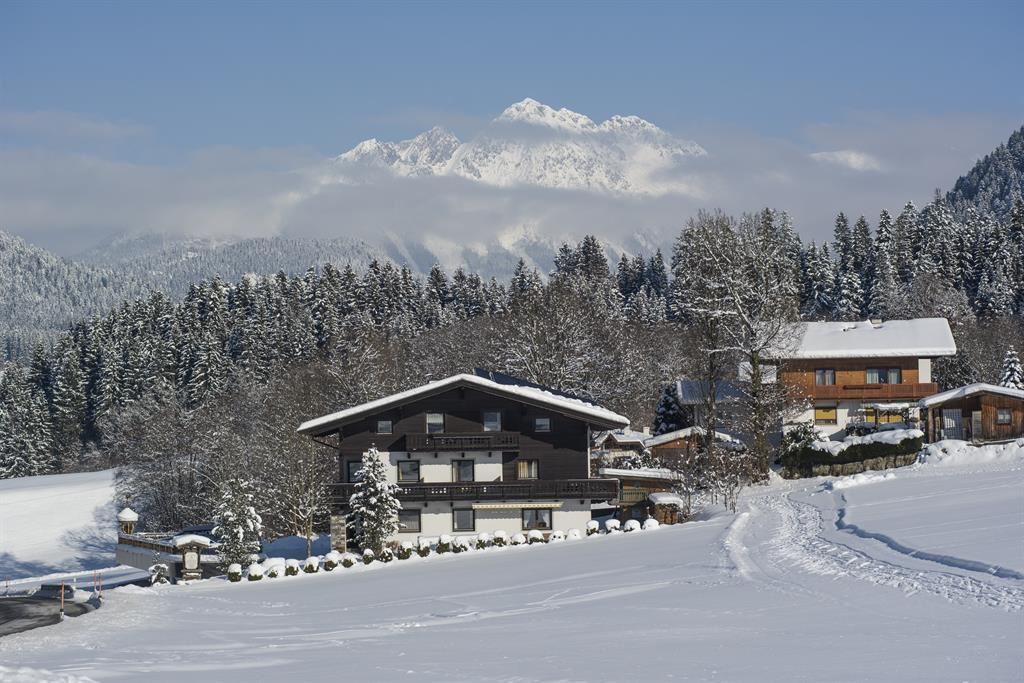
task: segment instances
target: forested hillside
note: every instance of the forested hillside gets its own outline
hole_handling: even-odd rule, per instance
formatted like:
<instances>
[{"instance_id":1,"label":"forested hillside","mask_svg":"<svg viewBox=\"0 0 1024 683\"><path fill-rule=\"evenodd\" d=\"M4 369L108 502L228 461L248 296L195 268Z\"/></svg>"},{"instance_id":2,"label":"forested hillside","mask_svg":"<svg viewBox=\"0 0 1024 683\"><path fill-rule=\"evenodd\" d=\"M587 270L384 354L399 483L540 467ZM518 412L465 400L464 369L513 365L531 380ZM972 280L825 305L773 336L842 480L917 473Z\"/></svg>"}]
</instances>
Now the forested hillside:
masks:
<instances>
[{"instance_id":1,"label":"forested hillside","mask_svg":"<svg viewBox=\"0 0 1024 683\"><path fill-rule=\"evenodd\" d=\"M982 215L989 214L1003 221L1009 220L1014 204L1024 196L1024 126L1011 135L1007 143L1002 145L979 161L968 174L959 178L946 197L958 216L964 220L971 209Z\"/></svg>"}]
</instances>

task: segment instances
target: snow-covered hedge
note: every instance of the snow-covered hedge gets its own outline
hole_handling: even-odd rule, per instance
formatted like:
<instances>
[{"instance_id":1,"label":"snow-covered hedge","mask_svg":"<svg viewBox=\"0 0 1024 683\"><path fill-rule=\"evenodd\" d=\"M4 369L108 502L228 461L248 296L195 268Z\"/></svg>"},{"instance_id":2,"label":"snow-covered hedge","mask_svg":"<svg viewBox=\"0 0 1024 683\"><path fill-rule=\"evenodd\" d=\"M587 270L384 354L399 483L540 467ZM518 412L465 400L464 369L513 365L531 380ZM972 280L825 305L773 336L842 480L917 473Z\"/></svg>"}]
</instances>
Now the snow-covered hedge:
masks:
<instances>
[{"instance_id":1,"label":"snow-covered hedge","mask_svg":"<svg viewBox=\"0 0 1024 683\"><path fill-rule=\"evenodd\" d=\"M545 543L546 541L544 534L538 530L530 530L527 535L528 543L532 545L536 543Z\"/></svg>"},{"instance_id":2,"label":"snow-covered hedge","mask_svg":"<svg viewBox=\"0 0 1024 683\"><path fill-rule=\"evenodd\" d=\"M355 554L347 552L342 554L341 563L344 568L351 568L357 562L358 558Z\"/></svg>"},{"instance_id":3,"label":"snow-covered hedge","mask_svg":"<svg viewBox=\"0 0 1024 683\"><path fill-rule=\"evenodd\" d=\"M442 534L439 538L436 548L436 552L439 554L444 554L452 551L452 537L447 534Z\"/></svg>"},{"instance_id":4,"label":"snow-covered hedge","mask_svg":"<svg viewBox=\"0 0 1024 683\"><path fill-rule=\"evenodd\" d=\"M417 552L420 557L428 557L431 552L431 542L427 539L420 539L418 545Z\"/></svg>"},{"instance_id":5,"label":"snow-covered hedge","mask_svg":"<svg viewBox=\"0 0 1024 683\"><path fill-rule=\"evenodd\" d=\"M915 454L921 450L923 442L923 432L916 429L904 429L878 432L864 436L849 436L843 441L811 441L782 453L782 464L791 475L810 476L812 468L818 465L837 465L864 461L873 459Z\"/></svg>"},{"instance_id":6,"label":"snow-covered hedge","mask_svg":"<svg viewBox=\"0 0 1024 683\"><path fill-rule=\"evenodd\" d=\"M383 563L391 562L394 558L394 554L392 550L388 547L384 547L376 556L377 560Z\"/></svg>"},{"instance_id":7,"label":"snow-covered hedge","mask_svg":"<svg viewBox=\"0 0 1024 683\"><path fill-rule=\"evenodd\" d=\"M337 568L341 560L340 554L335 551L331 551L325 555L323 569L329 572Z\"/></svg>"},{"instance_id":8,"label":"snow-covered hedge","mask_svg":"<svg viewBox=\"0 0 1024 683\"><path fill-rule=\"evenodd\" d=\"M619 532L621 524L618 520L613 518L606 521L605 526L606 530L611 533L614 532Z\"/></svg>"},{"instance_id":9,"label":"snow-covered hedge","mask_svg":"<svg viewBox=\"0 0 1024 683\"><path fill-rule=\"evenodd\" d=\"M591 520L587 522L586 529L587 536L594 536L599 534L600 530L600 523L596 520Z\"/></svg>"},{"instance_id":10,"label":"snow-covered hedge","mask_svg":"<svg viewBox=\"0 0 1024 683\"><path fill-rule=\"evenodd\" d=\"M558 542L565 541L566 537L564 532L559 530L551 531L548 541L551 542Z\"/></svg>"},{"instance_id":11,"label":"snow-covered hedge","mask_svg":"<svg viewBox=\"0 0 1024 683\"><path fill-rule=\"evenodd\" d=\"M396 555L399 560L405 560L410 559L414 551L414 547L411 541L404 541L398 547Z\"/></svg>"},{"instance_id":12,"label":"snow-covered hedge","mask_svg":"<svg viewBox=\"0 0 1024 683\"><path fill-rule=\"evenodd\" d=\"M233 563L228 566L226 574L229 581L234 582L240 582L242 578L242 568L240 564L236 563Z\"/></svg>"},{"instance_id":13,"label":"snow-covered hedge","mask_svg":"<svg viewBox=\"0 0 1024 683\"><path fill-rule=\"evenodd\" d=\"M264 575L264 567L257 562L251 563L246 570L246 574L248 581L258 581L263 579Z\"/></svg>"},{"instance_id":14,"label":"snow-covered hedge","mask_svg":"<svg viewBox=\"0 0 1024 683\"><path fill-rule=\"evenodd\" d=\"M512 536L510 540L511 545L516 546L526 544L527 540L525 536L521 533L517 533Z\"/></svg>"},{"instance_id":15,"label":"snow-covered hedge","mask_svg":"<svg viewBox=\"0 0 1024 683\"><path fill-rule=\"evenodd\" d=\"M492 546L493 542L491 535L485 532L478 534L476 541L476 545L477 549L484 550Z\"/></svg>"},{"instance_id":16,"label":"snow-covered hedge","mask_svg":"<svg viewBox=\"0 0 1024 683\"><path fill-rule=\"evenodd\" d=\"M503 530L496 530L493 535L493 544L498 547L503 547L509 545L509 538L507 533Z\"/></svg>"},{"instance_id":17,"label":"snow-covered hedge","mask_svg":"<svg viewBox=\"0 0 1024 683\"><path fill-rule=\"evenodd\" d=\"M285 566L285 576L295 576L299 574L300 568L300 564L298 560L292 559L287 559Z\"/></svg>"},{"instance_id":18,"label":"snow-covered hedge","mask_svg":"<svg viewBox=\"0 0 1024 683\"><path fill-rule=\"evenodd\" d=\"M373 562L375 558L375 552L371 549L367 548L362 551L362 560L365 565L369 565Z\"/></svg>"},{"instance_id":19,"label":"snow-covered hedge","mask_svg":"<svg viewBox=\"0 0 1024 683\"><path fill-rule=\"evenodd\" d=\"M582 536L580 530L575 528L571 528L566 533L566 540L577 540L583 537Z\"/></svg>"},{"instance_id":20,"label":"snow-covered hedge","mask_svg":"<svg viewBox=\"0 0 1024 683\"><path fill-rule=\"evenodd\" d=\"M303 572L310 574L316 573L319 571L320 563L319 557L315 556L310 556L303 562Z\"/></svg>"},{"instance_id":21,"label":"snow-covered hedge","mask_svg":"<svg viewBox=\"0 0 1024 683\"><path fill-rule=\"evenodd\" d=\"M469 550L469 541L467 537L459 536L452 539L452 552L457 554Z\"/></svg>"},{"instance_id":22,"label":"snow-covered hedge","mask_svg":"<svg viewBox=\"0 0 1024 683\"><path fill-rule=\"evenodd\" d=\"M641 525L639 521L635 519L630 519L625 522L622 528L624 532L630 532L637 531L641 529Z\"/></svg>"},{"instance_id":23,"label":"snow-covered hedge","mask_svg":"<svg viewBox=\"0 0 1024 683\"><path fill-rule=\"evenodd\" d=\"M643 522L643 530L654 530L659 528L660 524L657 520L653 518L649 518Z\"/></svg>"}]
</instances>

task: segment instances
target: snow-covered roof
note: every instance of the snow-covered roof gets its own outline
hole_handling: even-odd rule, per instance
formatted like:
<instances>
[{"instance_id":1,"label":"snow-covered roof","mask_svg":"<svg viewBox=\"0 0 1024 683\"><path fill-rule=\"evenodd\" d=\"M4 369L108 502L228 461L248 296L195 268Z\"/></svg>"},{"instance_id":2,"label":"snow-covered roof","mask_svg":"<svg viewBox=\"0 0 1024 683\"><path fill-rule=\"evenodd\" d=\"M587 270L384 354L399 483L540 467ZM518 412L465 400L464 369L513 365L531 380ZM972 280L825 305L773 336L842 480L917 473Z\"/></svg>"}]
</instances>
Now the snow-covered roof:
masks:
<instances>
[{"instance_id":1,"label":"snow-covered roof","mask_svg":"<svg viewBox=\"0 0 1024 683\"><path fill-rule=\"evenodd\" d=\"M117 520L120 522L137 522L139 518L139 515L129 507L127 507L117 514Z\"/></svg>"},{"instance_id":2,"label":"snow-covered roof","mask_svg":"<svg viewBox=\"0 0 1024 683\"><path fill-rule=\"evenodd\" d=\"M171 544L175 547L180 547L189 544L195 544L202 545L207 547L212 545L212 541L207 537L195 534L182 534L173 537L171 540Z\"/></svg>"},{"instance_id":3,"label":"snow-covered roof","mask_svg":"<svg viewBox=\"0 0 1024 683\"><path fill-rule=\"evenodd\" d=\"M611 430L599 433L595 439L595 445L600 446L610 439L619 445L626 444L635 444L643 446L646 440L651 436L644 432L625 429L620 430Z\"/></svg>"},{"instance_id":4,"label":"snow-covered roof","mask_svg":"<svg viewBox=\"0 0 1024 683\"><path fill-rule=\"evenodd\" d=\"M914 406L910 403L904 402L873 402L875 403L863 404L866 407L873 408L879 411L886 412L900 412L911 409Z\"/></svg>"},{"instance_id":5,"label":"snow-covered roof","mask_svg":"<svg viewBox=\"0 0 1024 683\"><path fill-rule=\"evenodd\" d=\"M656 505L674 505L681 508L685 508L685 504L682 498L677 494L669 492L656 492L648 494L648 500Z\"/></svg>"},{"instance_id":6,"label":"snow-covered roof","mask_svg":"<svg viewBox=\"0 0 1024 683\"><path fill-rule=\"evenodd\" d=\"M480 376L468 374L459 374L450 377L304 422L297 430L301 433L310 433L393 405L407 402L460 385L469 385L485 392L510 397L530 404L542 406L583 419L591 423L607 428L628 427L629 419L611 411L584 401L555 394L537 387L499 383Z\"/></svg>"},{"instance_id":7,"label":"snow-covered roof","mask_svg":"<svg viewBox=\"0 0 1024 683\"><path fill-rule=\"evenodd\" d=\"M680 405L701 405L706 400L708 383L706 381L681 379L675 382L676 402ZM740 400L743 396L742 390L730 381L719 381L715 383L716 402L734 402Z\"/></svg>"},{"instance_id":8,"label":"snow-covered roof","mask_svg":"<svg viewBox=\"0 0 1024 683\"><path fill-rule=\"evenodd\" d=\"M908 320L868 321L852 322L814 322L802 323L800 340L792 350L787 350L778 354L781 358L806 359L867 358L896 357L929 357L950 356L956 354L956 345L947 320L943 318L919 318Z\"/></svg>"},{"instance_id":9,"label":"snow-covered roof","mask_svg":"<svg viewBox=\"0 0 1024 683\"><path fill-rule=\"evenodd\" d=\"M941 404L951 400L959 399L981 393L991 393L1024 400L1024 390L1020 390L986 383L974 383L965 386L931 395L921 399L917 404L921 407L928 407Z\"/></svg>"},{"instance_id":10,"label":"snow-covered roof","mask_svg":"<svg viewBox=\"0 0 1024 683\"><path fill-rule=\"evenodd\" d=\"M609 468L600 468L599 474L619 478L628 478L651 479L674 481L679 479L681 476L669 469L659 468L645 468L631 469Z\"/></svg>"},{"instance_id":11,"label":"snow-covered roof","mask_svg":"<svg viewBox=\"0 0 1024 683\"><path fill-rule=\"evenodd\" d=\"M701 436L706 432L702 427L694 426L668 432L654 437L648 438L644 443L645 446L652 447L671 442L678 439L690 437L696 435ZM738 441L735 437L723 432L715 431L716 440L725 441Z\"/></svg>"}]
</instances>

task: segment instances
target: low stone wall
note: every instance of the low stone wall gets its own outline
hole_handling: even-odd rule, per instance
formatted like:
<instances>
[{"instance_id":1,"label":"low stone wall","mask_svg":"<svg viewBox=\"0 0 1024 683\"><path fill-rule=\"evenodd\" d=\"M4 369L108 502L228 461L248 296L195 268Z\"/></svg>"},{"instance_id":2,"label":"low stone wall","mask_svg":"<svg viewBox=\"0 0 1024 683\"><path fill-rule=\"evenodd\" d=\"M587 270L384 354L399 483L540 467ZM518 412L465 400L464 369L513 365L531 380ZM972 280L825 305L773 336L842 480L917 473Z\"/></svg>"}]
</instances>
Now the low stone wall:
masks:
<instances>
[{"instance_id":1,"label":"low stone wall","mask_svg":"<svg viewBox=\"0 0 1024 683\"><path fill-rule=\"evenodd\" d=\"M879 457L860 461L845 463L815 465L810 468L810 472L786 469L783 473L784 478L795 479L810 476L843 476L856 474L870 470L882 470L908 466L917 462L919 453L910 453L891 456Z\"/></svg>"}]
</instances>

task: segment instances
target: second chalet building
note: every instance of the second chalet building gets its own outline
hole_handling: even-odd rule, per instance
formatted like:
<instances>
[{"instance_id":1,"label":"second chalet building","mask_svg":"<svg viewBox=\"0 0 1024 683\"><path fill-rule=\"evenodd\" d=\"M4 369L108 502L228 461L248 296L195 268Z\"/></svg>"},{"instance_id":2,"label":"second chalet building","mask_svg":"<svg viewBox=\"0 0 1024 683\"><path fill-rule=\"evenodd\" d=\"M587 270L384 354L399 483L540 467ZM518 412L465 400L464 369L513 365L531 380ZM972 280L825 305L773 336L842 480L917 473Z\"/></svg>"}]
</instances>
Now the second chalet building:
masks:
<instances>
[{"instance_id":1,"label":"second chalet building","mask_svg":"<svg viewBox=\"0 0 1024 683\"><path fill-rule=\"evenodd\" d=\"M503 530L511 534L533 530L584 528L591 517L591 502L613 500L618 494L618 481L590 478L589 451L592 431L627 427L628 419L604 408L515 378L479 370L476 374L460 374L309 421L301 425L298 431L337 449L340 477L334 496L336 512L344 512L359 476L363 454L374 446L388 465L389 479L401 486L400 530L394 540L401 541ZM332 523L332 538L341 532Z\"/></svg>"},{"instance_id":2,"label":"second chalet building","mask_svg":"<svg viewBox=\"0 0 1024 683\"><path fill-rule=\"evenodd\" d=\"M805 412L787 417L790 424L813 421L818 428L832 435L838 435L852 422L882 423L902 421L906 413L917 410L918 400L938 392L938 385L932 382L932 360L956 354L956 346L947 320L943 318L922 318L907 320L803 323L799 327L799 338L791 349L781 355L780 381L799 387L812 400L812 406Z\"/></svg>"}]
</instances>

